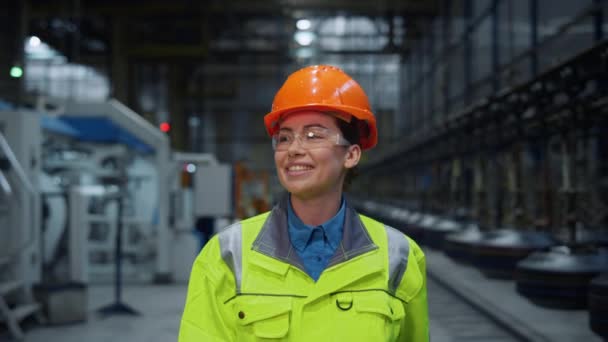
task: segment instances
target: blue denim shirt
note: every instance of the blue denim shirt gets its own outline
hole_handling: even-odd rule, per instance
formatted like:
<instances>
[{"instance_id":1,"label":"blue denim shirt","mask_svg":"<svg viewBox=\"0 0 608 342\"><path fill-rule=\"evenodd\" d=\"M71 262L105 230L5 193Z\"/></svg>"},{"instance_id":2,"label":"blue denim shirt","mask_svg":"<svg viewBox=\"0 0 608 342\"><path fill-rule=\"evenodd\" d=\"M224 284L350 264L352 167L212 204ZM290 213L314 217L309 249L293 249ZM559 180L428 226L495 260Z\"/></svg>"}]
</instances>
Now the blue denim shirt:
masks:
<instances>
[{"instance_id":1,"label":"blue denim shirt","mask_svg":"<svg viewBox=\"0 0 608 342\"><path fill-rule=\"evenodd\" d=\"M316 281L317 281L342 240L344 220L345 218L345 202L343 198L340 208L335 216L326 222L319 226L315 227L304 224L297 216L293 210L290 200L288 207L288 228L290 241L304 265L308 274Z\"/></svg>"}]
</instances>

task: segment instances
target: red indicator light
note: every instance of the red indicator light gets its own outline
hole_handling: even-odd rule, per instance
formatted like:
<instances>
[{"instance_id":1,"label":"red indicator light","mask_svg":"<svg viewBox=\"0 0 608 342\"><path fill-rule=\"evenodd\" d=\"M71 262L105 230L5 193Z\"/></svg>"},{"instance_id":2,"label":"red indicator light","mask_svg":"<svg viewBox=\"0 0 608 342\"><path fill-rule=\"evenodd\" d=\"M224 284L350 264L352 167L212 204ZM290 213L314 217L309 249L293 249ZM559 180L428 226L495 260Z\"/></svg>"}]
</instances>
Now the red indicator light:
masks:
<instances>
[{"instance_id":1,"label":"red indicator light","mask_svg":"<svg viewBox=\"0 0 608 342\"><path fill-rule=\"evenodd\" d=\"M169 132L169 131L171 127L169 123L165 122L164 122L160 124L159 127L161 131L166 133Z\"/></svg>"}]
</instances>

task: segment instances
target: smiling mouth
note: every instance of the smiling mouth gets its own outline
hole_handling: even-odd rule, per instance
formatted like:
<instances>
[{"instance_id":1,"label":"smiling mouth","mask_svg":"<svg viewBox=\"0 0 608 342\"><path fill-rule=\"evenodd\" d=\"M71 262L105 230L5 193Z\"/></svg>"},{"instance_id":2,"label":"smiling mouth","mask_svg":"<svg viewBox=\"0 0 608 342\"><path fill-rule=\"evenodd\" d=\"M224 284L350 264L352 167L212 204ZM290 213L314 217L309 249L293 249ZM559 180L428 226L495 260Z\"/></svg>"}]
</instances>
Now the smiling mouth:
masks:
<instances>
[{"instance_id":1,"label":"smiling mouth","mask_svg":"<svg viewBox=\"0 0 608 342\"><path fill-rule=\"evenodd\" d=\"M296 172L312 170L313 168L312 166L298 165L294 165L287 168L288 173L289 172Z\"/></svg>"}]
</instances>

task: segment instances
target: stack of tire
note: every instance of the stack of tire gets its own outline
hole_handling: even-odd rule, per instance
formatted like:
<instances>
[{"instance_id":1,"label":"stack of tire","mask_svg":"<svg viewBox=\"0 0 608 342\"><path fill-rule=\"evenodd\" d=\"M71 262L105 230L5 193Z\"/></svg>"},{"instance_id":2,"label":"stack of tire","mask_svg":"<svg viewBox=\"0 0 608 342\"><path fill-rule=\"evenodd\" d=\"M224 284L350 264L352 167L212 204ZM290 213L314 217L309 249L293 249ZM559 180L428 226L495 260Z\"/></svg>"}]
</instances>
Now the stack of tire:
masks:
<instances>
[{"instance_id":1,"label":"stack of tire","mask_svg":"<svg viewBox=\"0 0 608 342\"><path fill-rule=\"evenodd\" d=\"M588 301L588 293L591 280L603 272L608 272L608 249L595 249L573 250L565 246L560 246L549 251L535 253L518 263L516 271L516 287L518 292L536 304L546 307L568 309L583 309L587 307ZM602 283L600 279L596 287L602 294Z\"/></svg>"},{"instance_id":2,"label":"stack of tire","mask_svg":"<svg viewBox=\"0 0 608 342\"><path fill-rule=\"evenodd\" d=\"M446 254L455 261L466 264L472 264L474 261L473 250L473 246L480 241L482 237L482 233L476 223L463 224L464 228L459 232L446 235L444 241L442 248Z\"/></svg>"},{"instance_id":3,"label":"stack of tire","mask_svg":"<svg viewBox=\"0 0 608 342\"><path fill-rule=\"evenodd\" d=\"M426 227L423 232L424 236L423 240L425 244L435 249L443 249L446 236L450 234L458 233L463 230L464 225L456 221L449 219L445 219L441 218L434 225Z\"/></svg>"},{"instance_id":4,"label":"stack of tire","mask_svg":"<svg viewBox=\"0 0 608 342\"><path fill-rule=\"evenodd\" d=\"M500 278L509 279L513 278L517 263L532 253L538 251L546 249L557 244L557 240L547 233L542 232L524 231L520 231L509 229L502 229L483 233L481 239L472 246L474 265L482 271L487 276L495 278Z\"/></svg>"}]
</instances>

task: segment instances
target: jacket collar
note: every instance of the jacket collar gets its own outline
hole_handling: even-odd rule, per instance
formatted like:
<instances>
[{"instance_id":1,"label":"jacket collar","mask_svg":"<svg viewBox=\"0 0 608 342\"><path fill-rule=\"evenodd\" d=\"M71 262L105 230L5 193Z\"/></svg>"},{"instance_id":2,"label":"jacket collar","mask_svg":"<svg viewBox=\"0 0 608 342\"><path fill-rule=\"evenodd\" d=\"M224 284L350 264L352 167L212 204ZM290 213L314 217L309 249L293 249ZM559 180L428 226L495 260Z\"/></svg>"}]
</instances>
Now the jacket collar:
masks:
<instances>
[{"instance_id":1,"label":"jacket collar","mask_svg":"<svg viewBox=\"0 0 608 342\"><path fill-rule=\"evenodd\" d=\"M305 267L293 247L289 239L287 215L288 196L284 196L272 210L259 233L252 246L252 250L279 260L296 267L304 271ZM342 239L334 255L330 260L327 268L345 262L363 254L378 248L373 242L369 234L361 221L357 212L346 201L344 227Z\"/></svg>"}]
</instances>

